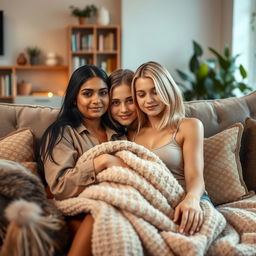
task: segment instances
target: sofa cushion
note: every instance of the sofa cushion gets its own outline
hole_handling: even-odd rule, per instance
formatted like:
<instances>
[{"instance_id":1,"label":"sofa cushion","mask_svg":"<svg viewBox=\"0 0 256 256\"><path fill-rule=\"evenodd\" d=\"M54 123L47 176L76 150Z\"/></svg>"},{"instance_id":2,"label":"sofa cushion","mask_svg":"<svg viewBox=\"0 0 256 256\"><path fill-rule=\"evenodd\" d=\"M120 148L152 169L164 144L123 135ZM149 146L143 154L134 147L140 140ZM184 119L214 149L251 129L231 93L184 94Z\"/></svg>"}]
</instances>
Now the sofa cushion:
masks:
<instances>
[{"instance_id":1,"label":"sofa cushion","mask_svg":"<svg viewBox=\"0 0 256 256\"><path fill-rule=\"evenodd\" d=\"M236 123L244 123L247 116L256 119L256 90L251 93L241 97L220 99L212 100L200 100L185 102L186 112L186 117L193 117L197 118L202 121L205 128L205 137L209 137L214 135L222 131L232 125Z\"/></svg>"},{"instance_id":2,"label":"sofa cushion","mask_svg":"<svg viewBox=\"0 0 256 256\"><path fill-rule=\"evenodd\" d=\"M243 128L242 124L236 124L223 131L209 138L205 139L204 144L204 160L205 162L204 175L206 190L207 190L212 201L215 205L235 201L241 199L248 194L247 188L244 182L242 172L239 155L241 136L242 136Z\"/></svg>"},{"instance_id":3,"label":"sofa cushion","mask_svg":"<svg viewBox=\"0 0 256 256\"><path fill-rule=\"evenodd\" d=\"M38 175L37 172L37 164L35 160L34 149L34 136L32 130L28 128L24 128L11 133L4 137L0 139L0 158L17 162L21 164L25 167L32 171L34 174Z\"/></svg>"},{"instance_id":4,"label":"sofa cushion","mask_svg":"<svg viewBox=\"0 0 256 256\"><path fill-rule=\"evenodd\" d=\"M244 171L244 179L248 189L256 191L256 120L251 118L247 118L245 124L245 129L242 141L243 143L243 151L241 156L243 169Z\"/></svg>"}]
</instances>

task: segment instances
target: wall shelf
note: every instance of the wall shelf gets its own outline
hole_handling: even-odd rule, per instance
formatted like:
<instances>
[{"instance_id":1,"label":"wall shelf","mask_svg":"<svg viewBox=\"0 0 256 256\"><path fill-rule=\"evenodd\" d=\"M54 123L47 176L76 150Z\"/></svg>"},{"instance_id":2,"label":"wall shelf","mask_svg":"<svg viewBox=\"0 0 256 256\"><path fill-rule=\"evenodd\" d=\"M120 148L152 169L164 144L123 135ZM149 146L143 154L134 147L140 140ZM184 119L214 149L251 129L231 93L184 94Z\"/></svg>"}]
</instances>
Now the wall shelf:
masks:
<instances>
[{"instance_id":1,"label":"wall shelf","mask_svg":"<svg viewBox=\"0 0 256 256\"><path fill-rule=\"evenodd\" d=\"M35 66L27 65L15 65L11 66L0 66L0 101L3 102L15 103L15 98L18 94L18 86L19 82L24 81L32 83L32 91L51 91L55 95L63 95L68 81L68 66L56 66L34 65Z\"/></svg>"}]
</instances>

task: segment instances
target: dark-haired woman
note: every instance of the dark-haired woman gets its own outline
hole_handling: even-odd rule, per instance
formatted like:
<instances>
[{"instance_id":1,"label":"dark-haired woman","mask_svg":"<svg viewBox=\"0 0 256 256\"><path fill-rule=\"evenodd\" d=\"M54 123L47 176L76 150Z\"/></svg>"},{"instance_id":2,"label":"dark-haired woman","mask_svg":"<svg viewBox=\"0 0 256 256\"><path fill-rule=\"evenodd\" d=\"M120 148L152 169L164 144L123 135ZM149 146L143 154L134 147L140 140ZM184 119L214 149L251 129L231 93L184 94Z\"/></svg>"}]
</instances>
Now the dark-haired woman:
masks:
<instances>
[{"instance_id":1,"label":"dark-haired woman","mask_svg":"<svg viewBox=\"0 0 256 256\"><path fill-rule=\"evenodd\" d=\"M96 182L96 174L105 168L115 165L123 165L123 162L116 157L106 154L101 155L93 160L88 160L83 157L83 153L96 145L113 139L115 132L107 127L108 120L107 111L109 104L109 84L107 74L101 69L93 65L86 65L75 70L71 77L67 88L62 106L57 118L48 128L43 135L41 143L41 157L44 167L44 172L46 181L54 198L60 200L70 198L78 195L87 186ZM91 251L91 236L93 220L89 213L82 220L82 222L78 221L77 230L68 255L90 255Z\"/></svg>"}]
</instances>

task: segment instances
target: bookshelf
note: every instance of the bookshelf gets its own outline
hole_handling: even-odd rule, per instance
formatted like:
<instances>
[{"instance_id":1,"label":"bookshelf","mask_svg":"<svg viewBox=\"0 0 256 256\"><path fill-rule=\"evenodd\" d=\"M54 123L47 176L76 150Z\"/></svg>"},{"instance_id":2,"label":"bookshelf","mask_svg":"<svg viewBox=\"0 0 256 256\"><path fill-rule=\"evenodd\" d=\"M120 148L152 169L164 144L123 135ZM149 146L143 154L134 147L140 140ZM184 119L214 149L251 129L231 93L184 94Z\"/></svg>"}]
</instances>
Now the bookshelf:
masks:
<instances>
[{"instance_id":1,"label":"bookshelf","mask_svg":"<svg viewBox=\"0 0 256 256\"><path fill-rule=\"evenodd\" d=\"M41 96L43 96L45 91L52 92L52 96L61 96L64 92L67 85L68 79L68 66L49 66L37 65L33 66L27 65L22 66L0 66L0 102L15 103L15 99L18 95L18 88L19 82L24 81L28 82L32 84L32 96L34 92L42 92ZM27 97L32 97L31 95Z\"/></svg>"},{"instance_id":2,"label":"bookshelf","mask_svg":"<svg viewBox=\"0 0 256 256\"><path fill-rule=\"evenodd\" d=\"M120 56L121 52L120 45L120 26L116 25L98 26L100 25L73 25L68 27L68 53L69 73L70 76L74 70L79 67L86 64L93 64L98 66L104 69L108 73L110 73L116 69L120 67Z\"/></svg>"}]
</instances>

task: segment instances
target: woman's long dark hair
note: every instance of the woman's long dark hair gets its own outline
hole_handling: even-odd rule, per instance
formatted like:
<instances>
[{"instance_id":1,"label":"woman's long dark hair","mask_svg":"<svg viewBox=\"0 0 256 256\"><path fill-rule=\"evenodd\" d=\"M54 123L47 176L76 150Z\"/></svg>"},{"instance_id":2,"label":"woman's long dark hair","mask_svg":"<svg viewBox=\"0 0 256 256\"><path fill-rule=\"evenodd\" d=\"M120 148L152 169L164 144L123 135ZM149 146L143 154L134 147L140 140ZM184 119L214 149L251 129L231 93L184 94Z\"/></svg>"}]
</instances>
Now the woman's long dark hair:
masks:
<instances>
[{"instance_id":1,"label":"woman's long dark hair","mask_svg":"<svg viewBox=\"0 0 256 256\"><path fill-rule=\"evenodd\" d=\"M69 81L68 86L66 90L64 100L61 108L56 120L47 128L42 137L40 147L40 153L41 161L44 161L49 156L50 160L56 163L53 157L53 149L56 144L58 144L63 137L64 129L67 125L69 125L74 128L78 127L83 121L83 117L77 107L76 103L76 99L79 92L81 86L90 79L96 77L100 78L105 82L109 90L109 80L107 74L100 68L94 65L84 65L75 70L72 75ZM109 125L108 116L106 112L101 119L103 125Z\"/></svg>"}]
</instances>

